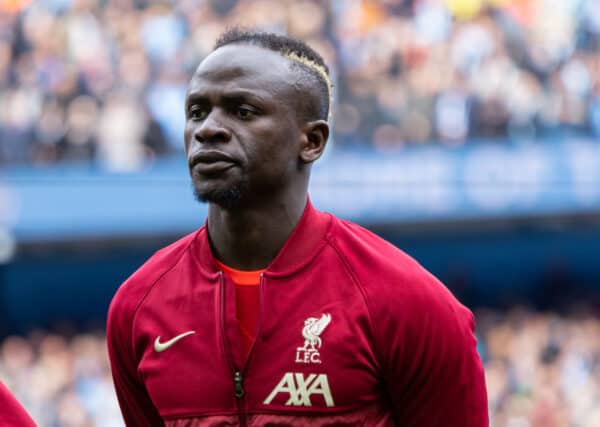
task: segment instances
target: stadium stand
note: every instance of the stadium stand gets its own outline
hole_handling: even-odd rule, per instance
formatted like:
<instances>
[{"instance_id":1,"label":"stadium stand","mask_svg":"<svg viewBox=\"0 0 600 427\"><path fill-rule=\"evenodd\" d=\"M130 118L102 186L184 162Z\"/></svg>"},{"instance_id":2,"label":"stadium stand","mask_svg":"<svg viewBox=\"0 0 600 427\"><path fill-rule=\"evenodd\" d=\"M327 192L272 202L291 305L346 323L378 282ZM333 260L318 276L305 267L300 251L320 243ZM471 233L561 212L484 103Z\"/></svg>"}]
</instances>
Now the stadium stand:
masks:
<instances>
[{"instance_id":1,"label":"stadium stand","mask_svg":"<svg viewBox=\"0 0 600 427\"><path fill-rule=\"evenodd\" d=\"M267 0L187 1L174 2L141 0L114 1L58 0L43 2L1 2L0 17L0 98L5 107L0 115L0 164L28 163L42 165L71 161L93 161L108 169L124 171L140 169L145 159L181 148L182 100L189 74L225 27L238 23L299 36L317 48L335 69L336 101L335 131L338 144L371 144L382 147L428 142L456 145L479 138L528 138L579 134L600 136L600 5L595 0L527 1L496 0L294 1Z\"/></svg>"}]
</instances>

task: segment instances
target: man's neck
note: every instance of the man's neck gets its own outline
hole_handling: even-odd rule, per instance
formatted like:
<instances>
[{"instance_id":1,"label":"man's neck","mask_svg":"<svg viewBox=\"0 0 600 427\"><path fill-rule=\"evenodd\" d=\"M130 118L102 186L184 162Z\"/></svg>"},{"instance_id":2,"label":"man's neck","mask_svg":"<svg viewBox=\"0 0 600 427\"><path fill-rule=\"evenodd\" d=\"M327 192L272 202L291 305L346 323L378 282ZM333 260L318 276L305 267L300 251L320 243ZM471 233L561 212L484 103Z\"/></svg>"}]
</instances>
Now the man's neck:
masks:
<instances>
[{"instance_id":1,"label":"man's neck","mask_svg":"<svg viewBox=\"0 0 600 427\"><path fill-rule=\"evenodd\" d=\"M208 220L208 229L213 252L217 259L230 267L241 270L256 270L266 268L280 251L303 214L307 201L307 194L303 193L298 196L283 201L279 200L275 203L237 209L226 209L214 204L209 205Z\"/></svg>"}]
</instances>

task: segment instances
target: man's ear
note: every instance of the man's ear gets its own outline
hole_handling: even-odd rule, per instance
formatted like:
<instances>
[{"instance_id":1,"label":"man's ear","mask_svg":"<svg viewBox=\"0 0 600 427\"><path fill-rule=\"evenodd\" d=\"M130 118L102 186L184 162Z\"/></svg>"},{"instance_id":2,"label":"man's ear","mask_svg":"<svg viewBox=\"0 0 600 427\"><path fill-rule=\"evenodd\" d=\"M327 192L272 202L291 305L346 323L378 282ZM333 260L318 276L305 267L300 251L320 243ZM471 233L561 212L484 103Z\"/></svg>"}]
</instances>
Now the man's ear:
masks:
<instances>
[{"instance_id":1,"label":"man's ear","mask_svg":"<svg viewBox=\"0 0 600 427\"><path fill-rule=\"evenodd\" d=\"M318 159L322 154L325 148L329 135L329 127L327 121L323 120L319 120L315 121L312 121L305 124L302 130L302 145L300 148L300 159L305 163L311 163Z\"/></svg>"}]
</instances>

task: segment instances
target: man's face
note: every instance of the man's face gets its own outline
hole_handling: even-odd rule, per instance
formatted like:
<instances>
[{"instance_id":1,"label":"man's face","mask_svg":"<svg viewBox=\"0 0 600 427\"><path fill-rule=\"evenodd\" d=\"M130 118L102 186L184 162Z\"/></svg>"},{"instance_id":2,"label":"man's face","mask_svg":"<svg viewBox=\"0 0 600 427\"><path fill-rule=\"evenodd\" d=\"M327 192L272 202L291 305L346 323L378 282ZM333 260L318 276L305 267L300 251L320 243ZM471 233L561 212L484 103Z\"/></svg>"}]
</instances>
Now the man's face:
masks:
<instances>
[{"instance_id":1,"label":"man's face","mask_svg":"<svg viewBox=\"0 0 600 427\"><path fill-rule=\"evenodd\" d=\"M292 187L293 181L298 179L300 129L291 97L299 95L293 90L294 75L287 59L275 52L249 45L227 45L213 52L201 63L190 82L186 99L185 149L195 192L198 199L215 203L228 208L256 202Z\"/></svg>"}]
</instances>

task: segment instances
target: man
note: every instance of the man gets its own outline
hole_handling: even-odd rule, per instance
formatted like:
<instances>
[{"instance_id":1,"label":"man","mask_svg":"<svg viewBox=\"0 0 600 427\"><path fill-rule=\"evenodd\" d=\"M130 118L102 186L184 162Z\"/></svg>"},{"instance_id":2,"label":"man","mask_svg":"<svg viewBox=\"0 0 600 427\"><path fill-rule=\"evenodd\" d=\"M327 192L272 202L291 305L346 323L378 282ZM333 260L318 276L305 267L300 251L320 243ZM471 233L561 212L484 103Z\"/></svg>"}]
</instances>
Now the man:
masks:
<instances>
[{"instance_id":1,"label":"man","mask_svg":"<svg viewBox=\"0 0 600 427\"><path fill-rule=\"evenodd\" d=\"M439 282L408 256L363 228L314 209L306 196L311 166L322 154L329 134L327 120L331 96L328 71L321 57L302 42L282 36L233 30L221 36L214 51L201 62L190 82L186 102L185 150L197 199L209 202L207 225L160 251L127 280L115 296L109 311L107 338L115 385L124 417L128 426L279 425L330 425L482 427L487 425L487 402L482 365L475 349L473 316Z\"/></svg>"},{"instance_id":2,"label":"man","mask_svg":"<svg viewBox=\"0 0 600 427\"><path fill-rule=\"evenodd\" d=\"M4 384L0 381L0 427L35 427L36 425L29 415L15 398Z\"/></svg>"}]
</instances>

